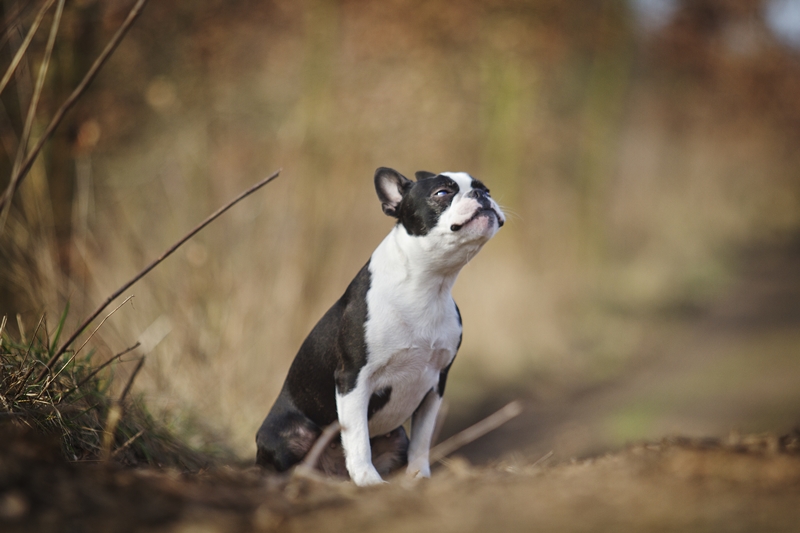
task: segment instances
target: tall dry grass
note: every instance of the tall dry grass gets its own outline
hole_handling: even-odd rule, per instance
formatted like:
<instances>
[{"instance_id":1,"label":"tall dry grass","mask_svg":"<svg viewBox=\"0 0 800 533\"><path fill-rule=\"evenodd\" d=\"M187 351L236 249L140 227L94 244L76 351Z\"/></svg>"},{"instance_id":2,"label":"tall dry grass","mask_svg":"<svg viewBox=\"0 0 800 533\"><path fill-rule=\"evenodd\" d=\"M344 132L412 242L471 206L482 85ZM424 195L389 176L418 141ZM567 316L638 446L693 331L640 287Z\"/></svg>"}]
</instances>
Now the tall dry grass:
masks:
<instances>
[{"instance_id":1,"label":"tall dry grass","mask_svg":"<svg viewBox=\"0 0 800 533\"><path fill-rule=\"evenodd\" d=\"M462 273L454 291L465 322L464 342L447 391L456 411L499 388L525 390L530 382L556 389L608 379L642 355L637 351L649 321L703 302L726 284L733 270L732 252L743 243L794 230L798 223L797 157L789 148L792 133L773 114L760 112L753 94L727 95L726 82L745 87L760 59L740 56L711 39L694 43L693 56L709 57L699 75L673 54L687 29L679 17L659 35L641 34L624 3L603 3L579 8L559 2L491 4L395 1L368 4L317 0L310 2L153 5L117 53L80 113L79 131L94 133L96 142L77 156L68 280L59 294L32 300L54 313L68 297L79 314L97 303L203 217L253 181L282 166L281 179L213 225L134 288L135 304L104 326L102 341L109 353L128 345L154 324L170 332L154 350L136 384L150 406L178 426L210 425L244 456L254 453L253 434L276 396L294 353L314 323L341 293L393 223L379 210L370 179L376 166L389 165L403 172L465 170L482 179L511 216L509 224ZM778 45L768 40L759 53L777 65L794 65Z\"/></svg>"}]
</instances>

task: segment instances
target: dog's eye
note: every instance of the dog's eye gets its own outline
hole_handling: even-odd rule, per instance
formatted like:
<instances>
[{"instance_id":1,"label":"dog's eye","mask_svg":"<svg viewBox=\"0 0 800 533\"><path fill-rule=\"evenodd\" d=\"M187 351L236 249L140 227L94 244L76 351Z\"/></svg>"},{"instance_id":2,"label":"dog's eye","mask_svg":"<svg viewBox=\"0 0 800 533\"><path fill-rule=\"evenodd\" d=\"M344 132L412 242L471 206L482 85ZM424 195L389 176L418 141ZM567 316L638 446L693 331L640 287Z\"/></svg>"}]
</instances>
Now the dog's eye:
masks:
<instances>
[{"instance_id":1,"label":"dog's eye","mask_svg":"<svg viewBox=\"0 0 800 533\"><path fill-rule=\"evenodd\" d=\"M443 197L451 193L449 191L445 189L441 189L434 192L434 196L439 197Z\"/></svg>"}]
</instances>

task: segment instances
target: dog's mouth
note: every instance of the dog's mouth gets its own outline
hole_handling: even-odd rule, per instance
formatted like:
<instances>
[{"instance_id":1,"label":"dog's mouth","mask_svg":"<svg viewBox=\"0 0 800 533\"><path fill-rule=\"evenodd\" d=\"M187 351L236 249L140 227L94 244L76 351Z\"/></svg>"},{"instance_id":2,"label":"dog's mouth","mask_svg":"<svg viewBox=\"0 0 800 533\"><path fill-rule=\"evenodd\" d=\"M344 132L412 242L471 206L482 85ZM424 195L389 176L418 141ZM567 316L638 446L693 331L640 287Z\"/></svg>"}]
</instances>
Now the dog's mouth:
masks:
<instances>
[{"instance_id":1,"label":"dog's mouth","mask_svg":"<svg viewBox=\"0 0 800 533\"><path fill-rule=\"evenodd\" d=\"M503 227L504 222L497 212L493 208L489 207L490 208L483 208L478 210L466 221L460 224L454 224L450 226L451 231L456 232L460 230L465 226L474 220L482 216L487 216L489 215L494 216L498 223L498 227Z\"/></svg>"}]
</instances>

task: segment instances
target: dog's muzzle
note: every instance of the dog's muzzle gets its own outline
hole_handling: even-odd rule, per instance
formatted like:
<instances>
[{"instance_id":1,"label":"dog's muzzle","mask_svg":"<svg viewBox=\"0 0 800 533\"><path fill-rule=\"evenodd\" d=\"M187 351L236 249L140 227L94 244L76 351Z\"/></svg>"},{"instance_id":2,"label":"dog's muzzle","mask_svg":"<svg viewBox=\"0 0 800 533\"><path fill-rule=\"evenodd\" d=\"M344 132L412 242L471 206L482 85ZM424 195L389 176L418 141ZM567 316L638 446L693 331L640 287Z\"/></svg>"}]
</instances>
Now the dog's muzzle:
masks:
<instances>
[{"instance_id":1,"label":"dog's muzzle","mask_svg":"<svg viewBox=\"0 0 800 533\"><path fill-rule=\"evenodd\" d=\"M456 232L472 221L484 215L490 214L495 217L498 223L498 227L502 227L504 224L504 222L497 211L490 207L477 210L468 220L461 224L454 224L450 226L451 231Z\"/></svg>"}]
</instances>

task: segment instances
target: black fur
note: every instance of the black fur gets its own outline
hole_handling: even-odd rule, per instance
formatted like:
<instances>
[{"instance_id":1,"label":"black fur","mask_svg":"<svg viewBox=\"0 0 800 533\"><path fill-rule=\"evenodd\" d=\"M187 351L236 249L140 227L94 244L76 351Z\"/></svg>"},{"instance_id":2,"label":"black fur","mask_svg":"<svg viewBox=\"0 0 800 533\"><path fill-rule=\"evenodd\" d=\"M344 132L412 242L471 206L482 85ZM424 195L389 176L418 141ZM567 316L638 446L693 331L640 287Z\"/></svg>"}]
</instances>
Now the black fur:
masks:
<instances>
[{"instance_id":1,"label":"black fur","mask_svg":"<svg viewBox=\"0 0 800 533\"><path fill-rule=\"evenodd\" d=\"M301 460L323 428L337 420L335 394L337 390L345 394L354 388L359 370L366 364L366 346L363 328L367 318L366 295L370 285L370 275L367 263L356 276L343 295L323 316L303 343L289 370L285 383L273 407L262 424L256 436L258 464L284 471ZM375 413L387 403L391 392L389 388L384 395L370 400Z\"/></svg>"},{"instance_id":2,"label":"black fur","mask_svg":"<svg viewBox=\"0 0 800 533\"><path fill-rule=\"evenodd\" d=\"M457 183L449 177L442 175L438 175L433 177L425 178L419 181L417 186L409 190L396 209L396 215L399 221L410 235L417 236L423 236L428 234L432 228L436 226L441 215L450 206L455 195L459 190ZM439 191L446 191L445 195L441 196L435 195ZM428 209L421 208L419 204L426 204Z\"/></svg>"},{"instance_id":3,"label":"black fur","mask_svg":"<svg viewBox=\"0 0 800 533\"><path fill-rule=\"evenodd\" d=\"M386 387L373 393L369 400L368 409L368 420L372 418L372 416L383 408L389 401L391 397L392 387Z\"/></svg>"},{"instance_id":4,"label":"black fur","mask_svg":"<svg viewBox=\"0 0 800 533\"><path fill-rule=\"evenodd\" d=\"M440 398L443 397L449 371L455 359L455 357L451 361L440 373L438 385L436 389L438 394ZM458 306L454 303L458 317L459 326L463 326L462 322L462 318ZM463 329L461 336L460 334L456 352L457 353L460 348L463 337Z\"/></svg>"}]
</instances>

